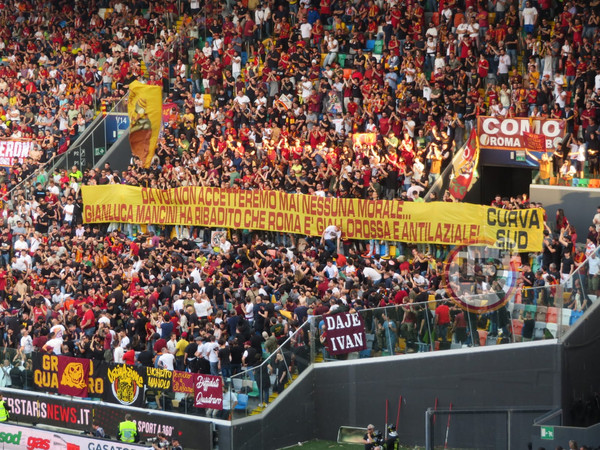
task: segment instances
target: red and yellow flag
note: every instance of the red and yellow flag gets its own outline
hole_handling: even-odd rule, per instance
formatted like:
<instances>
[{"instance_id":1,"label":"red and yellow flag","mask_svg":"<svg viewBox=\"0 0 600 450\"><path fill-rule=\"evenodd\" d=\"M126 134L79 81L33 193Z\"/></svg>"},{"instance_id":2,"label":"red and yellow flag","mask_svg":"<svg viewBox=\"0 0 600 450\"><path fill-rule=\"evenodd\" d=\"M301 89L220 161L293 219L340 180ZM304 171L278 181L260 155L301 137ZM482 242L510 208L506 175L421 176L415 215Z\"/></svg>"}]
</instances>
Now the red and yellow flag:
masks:
<instances>
[{"instance_id":1,"label":"red and yellow flag","mask_svg":"<svg viewBox=\"0 0 600 450\"><path fill-rule=\"evenodd\" d=\"M479 145L475 129L473 129L466 143L461 149L462 156L458 158L456 163L454 164L453 177L450 182L449 193L458 200L463 200L467 193L478 179L475 175L480 152Z\"/></svg>"},{"instance_id":2,"label":"red and yellow flag","mask_svg":"<svg viewBox=\"0 0 600 450\"><path fill-rule=\"evenodd\" d=\"M357 133L352 136L353 144L356 145L360 144L361 145L375 145L377 141L377 134L375 133Z\"/></svg>"},{"instance_id":3,"label":"red and yellow flag","mask_svg":"<svg viewBox=\"0 0 600 450\"><path fill-rule=\"evenodd\" d=\"M139 157L144 167L149 168L156 148L162 122L162 86L148 85L135 81L130 86L129 91L128 112L130 119L130 143L133 156Z\"/></svg>"},{"instance_id":4,"label":"red and yellow flag","mask_svg":"<svg viewBox=\"0 0 600 450\"><path fill-rule=\"evenodd\" d=\"M527 147L531 151L542 152L546 150L545 143L545 139L544 135L528 132L523 133L525 147Z\"/></svg>"}]
</instances>

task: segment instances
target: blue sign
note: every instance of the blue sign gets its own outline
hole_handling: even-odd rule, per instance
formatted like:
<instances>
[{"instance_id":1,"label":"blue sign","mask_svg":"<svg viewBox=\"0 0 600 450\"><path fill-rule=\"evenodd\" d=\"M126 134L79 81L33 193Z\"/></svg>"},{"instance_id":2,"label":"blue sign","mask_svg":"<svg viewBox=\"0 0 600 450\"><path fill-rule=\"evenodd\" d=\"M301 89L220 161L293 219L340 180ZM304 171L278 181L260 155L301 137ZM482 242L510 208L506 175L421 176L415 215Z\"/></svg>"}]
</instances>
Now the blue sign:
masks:
<instances>
[{"instance_id":1,"label":"blue sign","mask_svg":"<svg viewBox=\"0 0 600 450\"><path fill-rule=\"evenodd\" d=\"M129 127L129 117L127 113L108 113L105 119L106 121L106 136L107 146L111 145L122 135L126 132Z\"/></svg>"}]
</instances>

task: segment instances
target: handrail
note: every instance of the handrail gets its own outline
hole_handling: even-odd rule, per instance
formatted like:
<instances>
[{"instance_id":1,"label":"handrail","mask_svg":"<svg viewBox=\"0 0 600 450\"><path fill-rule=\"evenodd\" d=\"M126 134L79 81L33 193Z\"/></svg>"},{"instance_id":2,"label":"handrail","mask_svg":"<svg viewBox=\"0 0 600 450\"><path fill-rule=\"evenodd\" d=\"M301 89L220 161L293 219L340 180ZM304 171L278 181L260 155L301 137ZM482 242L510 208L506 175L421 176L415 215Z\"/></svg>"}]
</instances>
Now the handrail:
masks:
<instances>
[{"instance_id":1,"label":"handrail","mask_svg":"<svg viewBox=\"0 0 600 450\"><path fill-rule=\"evenodd\" d=\"M11 200L14 194L25 184L29 182L32 178L37 177L42 169L46 168L58 157L63 155L55 154L47 161L40 166L37 167L30 176L20 182L7 192L6 197Z\"/></svg>"}]
</instances>

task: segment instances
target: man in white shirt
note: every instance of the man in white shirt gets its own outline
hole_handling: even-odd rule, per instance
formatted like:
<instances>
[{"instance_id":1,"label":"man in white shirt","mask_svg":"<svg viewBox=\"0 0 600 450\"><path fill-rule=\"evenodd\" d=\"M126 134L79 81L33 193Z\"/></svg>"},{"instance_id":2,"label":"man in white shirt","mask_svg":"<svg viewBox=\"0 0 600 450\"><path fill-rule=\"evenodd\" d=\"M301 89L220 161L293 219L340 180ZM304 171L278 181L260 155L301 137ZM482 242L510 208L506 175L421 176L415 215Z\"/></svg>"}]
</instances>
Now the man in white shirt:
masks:
<instances>
[{"instance_id":1,"label":"man in white shirt","mask_svg":"<svg viewBox=\"0 0 600 450\"><path fill-rule=\"evenodd\" d=\"M367 264L363 270L363 274L364 276L370 278L374 285L381 281L382 277L382 271L377 269L371 265L371 261L370 260L366 260L366 264Z\"/></svg>"},{"instance_id":2,"label":"man in white shirt","mask_svg":"<svg viewBox=\"0 0 600 450\"><path fill-rule=\"evenodd\" d=\"M30 355L33 351L33 342L28 330L25 328L21 330L21 332L22 336L20 340L20 349L22 353L26 355Z\"/></svg>"},{"instance_id":3,"label":"man in white shirt","mask_svg":"<svg viewBox=\"0 0 600 450\"><path fill-rule=\"evenodd\" d=\"M238 104L242 107L246 106L250 101L249 97L246 95L240 90L237 95L234 99L234 103Z\"/></svg>"},{"instance_id":4,"label":"man in white shirt","mask_svg":"<svg viewBox=\"0 0 600 450\"><path fill-rule=\"evenodd\" d=\"M522 22L525 34L532 33L534 32L534 28L537 20L538 14L537 9L531 6L531 2L527 1L525 4L525 7L522 12Z\"/></svg>"},{"instance_id":5,"label":"man in white shirt","mask_svg":"<svg viewBox=\"0 0 600 450\"><path fill-rule=\"evenodd\" d=\"M176 313L179 313L179 311L184 309L184 302L185 300L177 294L174 296L173 309Z\"/></svg>"},{"instance_id":6,"label":"man in white shirt","mask_svg":"<svg viewBox=\"0 0 600 450\"><path fill-rule=\"evenodd\" d=\"M61 355L61 347L63 342L63 338L57 338L54 333L49 333L48 338L49 338L45 345L43 346L43 350L47 352L51 352L56 355Z\"/></svg>"},{"instance_id":7,"label":"man in white shirt","mask_svg":"<svg viewBox=\"0 0 600 450\"><path fill-rule=\"evenodd\" d=\"M596 231L599 232L600 232L600 206L597 207L597 212L594 216L593 219L593 223L596 227Z\"/></svg>"},{"instance_id":8,"label":"man in white shirt","mask_svg":"<svg viewBox=\"0 0 600 450\"><path fill-rule=\"evenodd\" d=\"M127 335L124 329L123 329L119 331L120 346L121 346L124 350L129 343L130 343L130 339Z\"/></svg>"},{"instance_id":9,"label":"man in white shirt","mask_svg":"<svg viewBox=\"0 0 600 450\"><path fill-rule=\"evenodd\" d=\"M201 294L196 298L196 302L194 303L194 307L196 314L199 319L206 319L211 314L212 310L212 306L209 301L205 294Z\"/></svg>"},{"instance_id":10,"label":"man in white shirt","mask_svg":"<svg viewBox=\"0 0 600 450\"><path fill-rule=\"evenodd\" d=\"M211 375L218 376L219 374L218 364L219 360L218 356L219 346L214 335L210 337L210 339L207 345L208 355L208 359L210 366L210 371Z\"/></svg>"},{"instance_id":11,"label":"man in white shirt","mask_svg":"<svg viewBox=\"0 0 600 450\"><path fill-rule=\"evenodd\" d=\"M220 240L219 249L220 247L221 253L226 255L230 252L232 248L232 244L227 240L225 236L222 236Z\"/></svg>"},{"instance_id":12,"label":"man in white shirt","mask_svg":"<svg viewBox=\"0 0 600 450\"><path fill-rule=\"evenodd\" d=\"M54 318L53 320L52 318L52 327L50 328L50 332L54 334L58 339L62 339L66 331L65 327L60 323L59 323L58 319Z\"/></svg>"},{"instance_id":13,"label":"man in white shirt","mask_svg":"<svg viewBox=\"0 0 600 450\"><path fill-rule=\"evenodd\" d=\"M175 356L166 349L168 348L164 348L163 347L161 356L159 357L157 365L160 368L172 371L174 370Z\"/></svg>"},{"instance_id":14,"label":"man in white shirt","mask_svg":"<svg viewBox=\"0 0 600 450\"><path fill-rule=\"evenodd\" d=\"M600 257L599 259L595 250L591 252L588 258L588 272L590 279L590 293L597 296L599 294L600 278Z\"/></svg>"},{"instance_id":15,"label":"man in white shirt","mask_svg":"<svg viewBox=\"0 0 600 450\"><path fill-rule=\"evenodd\" d=\"M337 266L333 264L332 260L328 260L325 267L323 271L324 275L329 279L332 279L337 278L338 274L338 270Z\"/></svg>"},{"instance_id":16,"label":"man in white shirt","mask_svg":"<svg viewBox=\"0 0 600 450\"><path fill-rule=\"evenodd\" d=\"M312 28L311 24L304 20L302 24L300 26L300 30L301 36L304 41L309 42L312 36Z\"/></svg>"},{"instance_id":17,"label":"man in white shirt","mask_svg":"<svg viewBox=\"0 0 600 450\"><path fill-rule=\"evenodd\" d=\"M325 41L327 46L327 55L324 60L323 67L329 66L336 61L337 56L339 49L339 44L336 38L330 35L326 35Z\"/></svg>"},{"instance_id":18,"label":"man in white shirt","mask_svg":"<svg viewBox=\"0 0 600 450\"><path fill-rule=\"evenodd\" d=\"M510 56L506 52L503 48L500 51L498 68L497 72L498 78L498 84L502 85L503 84L508 84L508 73L510 68L511 62Z\"/></svg>"},{"instance_id":19,"label":"man in white shirt","mask_svg":"<svg viewBox=\"0 0 600 450\"><path fill-rule=\"evenodd\" d=\"M321 241L322 245L324 245L326 250L331 254L333 254L340 250L341 238L342 233L340 227L336 225L330 225L324 230Z\"/></svg>"}]
</instances>

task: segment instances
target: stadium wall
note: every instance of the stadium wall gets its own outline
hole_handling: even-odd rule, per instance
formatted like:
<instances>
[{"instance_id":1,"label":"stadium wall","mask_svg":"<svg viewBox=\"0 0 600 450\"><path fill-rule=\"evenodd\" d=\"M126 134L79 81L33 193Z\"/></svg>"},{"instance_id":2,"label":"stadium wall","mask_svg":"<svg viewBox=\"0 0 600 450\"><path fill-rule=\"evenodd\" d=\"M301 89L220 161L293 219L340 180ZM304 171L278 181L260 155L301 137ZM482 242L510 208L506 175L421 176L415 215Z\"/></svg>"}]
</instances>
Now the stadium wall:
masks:
<instances>
[{"instance_id":1,"label":"stadium wall","mask_svg":"<svg viewBox=\"0 0 600 450\"><path fill-rule=\"evenodd\" d=\"M398 430L403 445L423 445L425 437L425 413L428 408L434 408L437 400L438 408L448 408L451 402L454 409L517 408L530 408L538 412L515 413L510 431L506 427L505 413L497 414L482 419L483 415L460 416L456 414L451 425L450 444L455 446L460 443L458 437L489 441L490 448L506 448L506 433L510 434L513 448L525 448L531 437L533 418L560 405L561 391L560 375L561 361L560 345L555 340L469 349L360 360L334 362L315 365L304 374L268 408L266 415L249 417L235 422L231 430L231 449L274 449L313 439L335 440L340 425L364 427L371 422L382 431L385 423L385 403L389 400L388 423L396 423L399 395L403 397ZM447 415L439 417L436 426L436 436L445 431ZM503 433L491 433L489 426L502 426Z\"/></svg>"},{"instance_id":2,"label":"stadium wall","mask_svg":"<svg viewBox=\"0 0 600 450\"><path fill-rule=\"evenodd\" d=\"M127 130L111 145L107 152L99 161L96 167L103 167L104 163L108 162L113 170L119 170L119 172L126 170L131 160L131 147L129 141L129 130Z\"/></svg>"},{"instance_id":3,"label":"stadium wall","mask_svg":"<svg viewBox=\"0 0 600 450\"><path fill-rule=\"evenodd\" d=\"M598 358L598 346L600 342L600 329L598 325L600 321L600 302L595 302L584 316L577 322L577 326L570 329L563 339L562 378L562 391L563 425L574 427L587 427L600 421L600 358ZM587 443L596 445L600 436L600 430L596 427L597 431L596 440Z\"/></svg>"},{"instance_id":4,"label":"stadium wall","mask_svg":"<svg viewBox=\"0 0 600 450\"><path fill-rule=\"evenodd\" d=\"M563 208L569 221L575 228L577 232L579 242L585 242L589 227L600 203L600 189L557 186L532 185L530 187L530 197L532 201L538 202L542 202L547 214L549 226L554 227L557 208Z\"/></svg>"}]
</instances>

